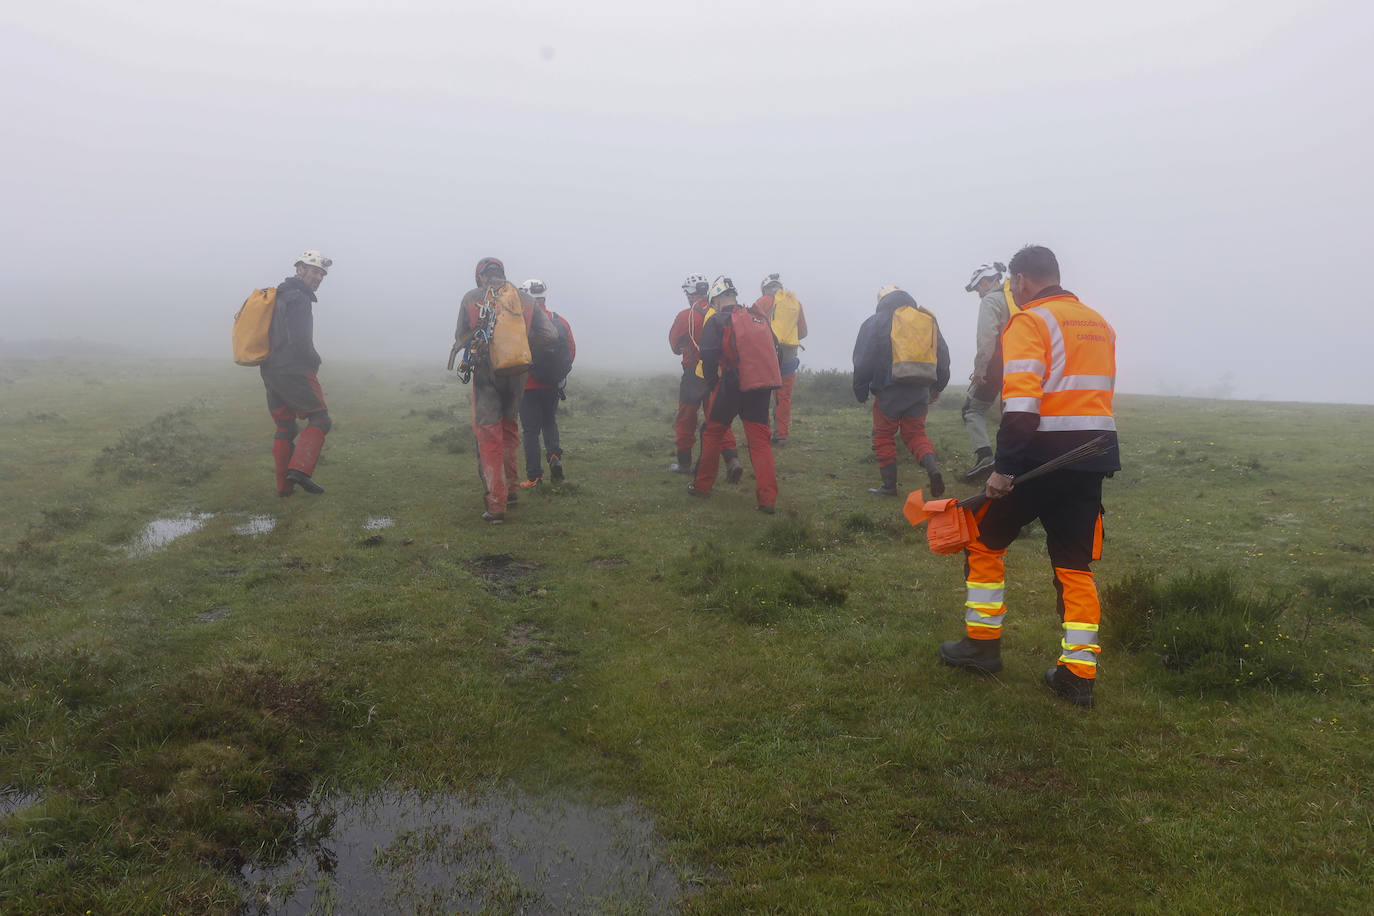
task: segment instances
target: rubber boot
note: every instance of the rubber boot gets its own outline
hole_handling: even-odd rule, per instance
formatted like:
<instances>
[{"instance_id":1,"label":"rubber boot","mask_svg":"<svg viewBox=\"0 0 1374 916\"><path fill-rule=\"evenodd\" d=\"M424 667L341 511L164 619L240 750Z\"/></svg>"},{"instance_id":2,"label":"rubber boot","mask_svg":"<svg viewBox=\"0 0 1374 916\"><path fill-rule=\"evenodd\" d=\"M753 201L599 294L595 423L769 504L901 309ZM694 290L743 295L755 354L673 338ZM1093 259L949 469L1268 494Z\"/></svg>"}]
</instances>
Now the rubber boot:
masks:
<instances>
[{"instance_id":1,"label":"rubber boot","mask_svg":"<svg viewBox=\"0 0 1374 916\"><path fill-rule=\"evenodd\" d=\"M274 438L272 451L273 457L277 494L282 497L289 497L294 492L294 484L286 478L294 444L289 440L284 438Z\"/></svg>"},{"instance_id":2,"label":"rubber boot","mask_svg":"<svg viewBox=\"0 0 1374 916\"><path fill-rule=\"evenodd\" d=\"M1094 679L1079 677L1061 664L1044 672L1044 681L1045 685L1056 694L1077 706L1090 708L1094 706L1093 689Z\"/></svg>"},{"instance_id":3,"label":"rubber boot","mask_svg":"<svg viewBox=\"0 0 1374 916\"><path fill-rule=\"evenodd\" d=\"M929 479L930 497L935 498L943 497L945 490L945 485L934 454L927 454L920 459L922 467L927 471Z\"/></svg>"},{"instance_id":4,"label":"rubber boot","mask_svg":"<svg viewBox=\"0 0 1374 916\"><path fill-rule=\"evenodd\" d=\"M744 471L743 466L739 459L737 450L733 449L724 449L722 455L726 463L726 483L731 484L737 484L741 481Z\"/></svg>"},{"instance_id":5,"label":"rubber boot","mask_svg":"<svg viewBox=\"0 0 1374 916\"><path fill-rule=\"evenodd\" d=\"M324 488L312 480L312 476L325 436L323 430L319 426L310 425L303 430L298 438L290 460L286 475L287 479L312 494L323 494Z\"/></svg>"},{"instance_id":6,"label":"rubber boot","mask_svg":"<svg viewBox=\"0 0 1374 916\"><path fill-rule=\"evenodd\" d=\"M670 465L669 471L673 473L688 474L694 473L691 450L676 452L676 462Z\"/></svg>"},{"instance_id":7,"label":"rubber boot","mask_svg":"<svg viewBox=\"0 0 1374 916\"><path fill-rule=\"evenodd\" d=\"M880 487L869 488L868 492L877 495L898 496L897 479L897 466L895 462L890 464L879 466L882 483Z\"/></svg>"},{"instance_id":8,"label":"rubber boot","mask_svg":"<svg viewBox=\"0 0 1374 916\"><path fill-rule=\"evenodd\" d=\"M1000 639L976 640L966 637L960 640L943 642L939 648L939 657L947 665L988 674L994 674L1001 670L1003 665L1000 655Z\"/></svg>"}]
</instances>

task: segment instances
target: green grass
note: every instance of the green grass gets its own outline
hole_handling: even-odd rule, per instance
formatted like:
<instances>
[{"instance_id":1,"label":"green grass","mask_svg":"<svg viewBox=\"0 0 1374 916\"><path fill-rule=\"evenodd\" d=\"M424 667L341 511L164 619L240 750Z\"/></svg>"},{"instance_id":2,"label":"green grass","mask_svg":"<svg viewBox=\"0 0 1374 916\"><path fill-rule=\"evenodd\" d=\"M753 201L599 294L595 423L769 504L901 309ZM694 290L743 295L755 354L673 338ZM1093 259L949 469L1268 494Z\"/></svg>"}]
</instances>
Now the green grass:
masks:
<instances>
[{"instance_id":1,"label":"green grass","mask_svg":"<svg viewBox=\"0 0 1374 916\"><path fill-rule=\"evenodd\" d=\"M10 361L0 375L0 783L41 799L0 823L0 912L236 912L236 865L274 862L295 832L291 806L308 796L389 788L470 790L495 785L616 802L633 797L651 812L693 894L683 903L690 912L1368 912L1374 905L1370 868L1374 639L1374 408L1120 397L1124 472L1105 485L1104 655L1095 711L1060 704L1037 681L1058 652L1053 590L1042 534L1033 528L1009 550L1006 670L993 680L939 667L934 646L962 631L961 560L935 556L900 516L900 501L867 494L876 481L867 409L853 405L844 373L805 373L797 384L793 436L778 453L779 515L755 513L751 478L699 502L668 472L676 379L574 378L561 423L568 483L526 492L504 527L483 526L464 388L435 368L327 364L321 377L335 423L316 474L328 493L280 500L272 492L269 421L256 372L191 363ZM929 425L948 481L972 460L953 392L932 411ZM142 556L124 550L151 519L215 512L202 530ZM232 529L257 513L276 516L272 532L249 538ZM899 469L903 491L925 485L909 455ZM395 518L394 528L364 531L371 516Z\"/></svg>"}]
</instances>

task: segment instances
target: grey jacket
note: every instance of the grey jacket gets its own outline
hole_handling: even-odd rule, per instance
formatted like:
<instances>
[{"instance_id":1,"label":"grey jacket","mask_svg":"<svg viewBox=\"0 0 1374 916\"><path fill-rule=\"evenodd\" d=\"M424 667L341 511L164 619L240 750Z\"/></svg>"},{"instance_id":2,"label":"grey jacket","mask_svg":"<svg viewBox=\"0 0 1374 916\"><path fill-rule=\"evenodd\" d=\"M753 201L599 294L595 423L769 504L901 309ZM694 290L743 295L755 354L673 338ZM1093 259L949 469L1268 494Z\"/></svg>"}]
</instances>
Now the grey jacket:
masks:
<instances>
[{"instance_id":1,"label":"grey jacket","mask_svg":"<svg viewBox=\"0 0 1374 916\"><path fill-rule=\"evenodd\" d=\"M972 377L986 377L990 375L989 367L1000 337L1010 318L1010 311L1007 305L1002 287L998 286L984 295L980 301L977 328L977 349L974 361Z\"/></svg>"}]
</instances>

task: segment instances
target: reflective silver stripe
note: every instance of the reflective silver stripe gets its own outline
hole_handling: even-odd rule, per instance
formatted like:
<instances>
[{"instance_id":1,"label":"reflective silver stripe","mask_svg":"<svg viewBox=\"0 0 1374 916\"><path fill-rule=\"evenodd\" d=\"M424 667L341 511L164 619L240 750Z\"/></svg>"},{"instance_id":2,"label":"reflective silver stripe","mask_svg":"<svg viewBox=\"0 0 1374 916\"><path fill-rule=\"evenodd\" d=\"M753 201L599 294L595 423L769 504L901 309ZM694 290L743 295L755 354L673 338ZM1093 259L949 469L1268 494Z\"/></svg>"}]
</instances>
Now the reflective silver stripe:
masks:
<instances>
[{"instance_id":1,"label":"reflective silver stripe","mask_svg":"<svg viewBox=\"0 0 1374 916\"><path fill-rule=\"evenodd\" d=\"M1114 378L1109 376L1091 375L1071 375L1063 377L1053 384L1048 381L1043 387L1043 392L1057 392L1075 390L1098 390L1111 391L1114 386Z\"/></svg>"},{"instance_id":2,"label":"reflective silver stripe","mask_svg":"<svg viewBox=\"0 0 1374 916\"><path fill-rule=\"evenodd\" d=\"M1042 306L1028 310L1029 313L1039 318L1045 323L1050 339L1050 355L1051 359L1048 374L1042 386L1043 391L1059 390L1057 388L1064 375L1066 364L1066 349L1061 329L1052 311L1047 307Z\"/></svg>"},{"instance_id":3,"label":"reflective silver stripe","mask_svg":"<svg viewBox=\"0 0 1374 916\"><path fill-rule=\"evenodd\" d=\"M1003 412L1022 412L1039 415L1040 411L1040 399L1032 397L1020 397L1008 399L1004 403Z\"/></svg>"},{"instance_id":4,"label":"reflective silver stripe","mask_svg":"<svg viewBox=\"0 0 1374 916\"><path fill-rule=\"evenodd\" d=\"M1097 657L1097 653L1090 650L1070 650L1066 648L1062 653L1060 657L1060 661L1073 662L1084 664L1096 665Z\"/></svg>"},{"instance_id":5,"label":"reflective silver stripe","mask_svg":"<svg viewBox=\"0 0 1374 916\"><path fill-rule=\"evenodd\" d=\"M1004 601L1005 589L983 589L967 588L967 599L968 604L1001 605Z\"/></svg>"},{"instance_id":6,"label":"reflective silver stripe","mask_svg":"<svg viewBox=\"0 0 1374 916\"><path fill-rule=\"evenodd\" d=\"M1065 627L1062 643L1065 647L1074 646L1100 648L1096 641L1097 635L1096 630L1089 630Z\"/></svg>"},{"instance_id":7,"label":"reflective silver stripe","mask_svg":"<svg viewBox=\"0 0 1374 916\"><path fill-rule=\"evenodd\" d=\"M1005 362L1003 370L1004 376L1008 374L1019 372L1029 372L1039 376L1044 374L1045 367L1043 361L1032 359L1019 359Z\"/></svg>"},{"instance_id":8,"label":"reflective silver stripe","mask_svg":"<svg viewBox=\"0 0 1374 916\"><path fill-rule=\"evenodd\" d=\"M965 618L966 624L979 626L994 627L1000 627L1005 613L990 615L984 614L974 609L969 608L966 612Z\"/></svg>"},{"instance_id":9,"label":"reflective silver stripe","mask_svg":"<svg viewBox=\"0 0 1374 916\"><path fill-rule=\"evenodd\" d=\"M1049 417L1041 416L1038 426L1038 431L1078 431L1097 430L1116 431L1114 418L1110 416L1067 416Z\"/></svg>"}]
</instances>

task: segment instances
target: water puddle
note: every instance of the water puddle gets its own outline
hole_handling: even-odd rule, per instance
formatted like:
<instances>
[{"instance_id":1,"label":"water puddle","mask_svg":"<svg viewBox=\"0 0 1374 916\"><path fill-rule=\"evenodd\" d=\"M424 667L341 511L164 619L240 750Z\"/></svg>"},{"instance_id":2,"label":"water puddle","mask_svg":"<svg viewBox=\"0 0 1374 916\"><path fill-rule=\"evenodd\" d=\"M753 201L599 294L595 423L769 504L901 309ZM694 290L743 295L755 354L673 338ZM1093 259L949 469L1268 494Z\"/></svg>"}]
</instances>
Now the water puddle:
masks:
<instances>
[{"instance_id":1,"label":"water puddle","mask_svg":"<svg viewBox=\"0 0 1374 916\"><path fill-rule=\"evenodd\" d=\"M135 541L125 549L130 556L141 556L165 547L173 540L201 529L209 519L213 518L213 513L188 513L180 517L157 519L149 523Z\"/></svg>"},{"instance_id":2,"label":"water puddle","mask_svg":"<svg viewBox=\"0 0 1374 916\"><path fill-rule=\"evenodd\" d=\"M363 526L364 529L370 531L378 531L393 527L394 521L391 517L381 516L379 517L368 517Z\"/></svg>"},{"instance_id":3,"label":"water puddle","mask_svg":"<svg viewBox=\"0 0 1374 916\"><path fill-rule=\"evenodd\" d=\"M274 529L276 522L275 518L269 515L252 515L244 522L235 526L234 531L238 534L248 536L255 536L269 533Z\"/></svg>"},{"instance_id":4,"label":"water puddle","mask_svg":"<svg viewBox=\"0 0 1374 916\"><path fill-rule=\"evenodd\" d=\"M264 914L304 914L316 912L503 912L538 914L627 912L653 914L675 912L683 890L676 872L664 861L651 820L633 804L591 807L510 792L469 800L450 795L428 798L409 793L383 792L364 800L303 804L298 810L298 833L290 859L270 868L244 867L241 873L249 888L249 910Z\"/></svg>"},{"instance_id":5,"label":"water puddle","mask_svg":"<svg viewBox=\"0 0 1374 916\"><path fill-rule=\"evenodd\" d=\"M22 792L8 787L0 788L0 819L19 812L37 803L40 799L39 794L34 792Z\"/></svg>"}]
</instances>

